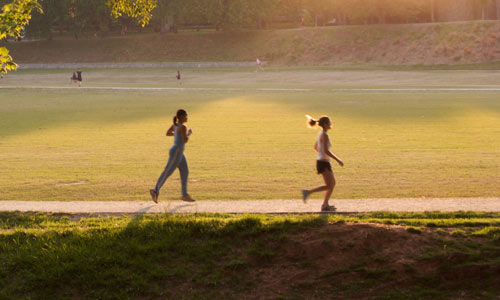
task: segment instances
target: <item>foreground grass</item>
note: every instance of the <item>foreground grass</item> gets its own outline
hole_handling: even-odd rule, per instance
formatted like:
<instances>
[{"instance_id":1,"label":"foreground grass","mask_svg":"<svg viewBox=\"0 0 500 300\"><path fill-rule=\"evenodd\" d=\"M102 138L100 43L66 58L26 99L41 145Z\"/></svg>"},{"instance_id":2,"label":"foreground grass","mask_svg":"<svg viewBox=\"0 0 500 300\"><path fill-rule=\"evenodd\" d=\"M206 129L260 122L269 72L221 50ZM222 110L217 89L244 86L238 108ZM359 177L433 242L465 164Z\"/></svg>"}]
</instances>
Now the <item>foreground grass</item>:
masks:
<instances>
[{"instance_id":1,"label":"foreground grass","mask_svg":"<svg viewBox=\"0 0 500 300\"><path fill-rule=\"evenodd\" d=\"M322 184L321 178L315 174L315 153L313 147L317 132L306 127L304 115L331 115L333 122L333 151L345 161L345 168L334 167L338 183L334 194L335 198L461 197L499 197L500 142L498 128L500 121L500 106L497 92L431 92L425 93L395 92L329 92L321 90L306 93L289 91L273 92L244 91L133 91L91 90L0 90L0 200L144 200L166 163L171 140L163 135L171 123L171 117L179 107L185 108L190 114L189 126L195 131L186 149L190 172L189 192L199 200L260 199L297 199L301 188ZM178 176L174 174L163 189L162 200L178 198L180 187Z\"/></svg>"},{"instance_id":2,"label":"foreground grass","mask_svg":"<svg viewBox=\"0 0 500 300\"><path fill-rule=\"evenodd\" d=\"M103 217L39 214L0 213L0 299L58 299L75 298L92 299L173 298L177 299L252 298L312 299L316 298L425 299L447 299L459 297L470 299L490 299L499 293L498 276L493 275L500 270L500 213L451 213L397 214L384 212L345 217L319 215L293 216L245 215L174 215ZM408 232L393 226L377 227L366 222L384 222L389 219L395 223L417 220L413 225L424 225L426 221L446 223L445 229L429 227L408 227ZM467 219L471 222L464 227L462 219Z\"/></svg>"}]
</instances>

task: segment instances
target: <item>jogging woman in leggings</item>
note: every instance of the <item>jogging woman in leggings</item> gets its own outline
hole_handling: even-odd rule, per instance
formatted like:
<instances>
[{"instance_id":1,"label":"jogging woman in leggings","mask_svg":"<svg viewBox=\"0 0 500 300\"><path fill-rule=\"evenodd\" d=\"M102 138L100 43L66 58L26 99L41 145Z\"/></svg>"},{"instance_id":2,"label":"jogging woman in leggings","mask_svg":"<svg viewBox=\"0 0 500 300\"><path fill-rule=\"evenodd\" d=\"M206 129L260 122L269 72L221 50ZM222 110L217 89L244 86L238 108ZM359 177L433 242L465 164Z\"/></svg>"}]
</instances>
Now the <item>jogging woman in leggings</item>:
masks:
<instances>
[{"instance_id":1,"label":"jogging woman in leggings","mask_svg":"<svg viewBox=\"0 0 500 300\"><path fill-rule=\"evenodd\" d=\"M329 150L331 146L331 142L327 133L328 130L331 129L331 122L328 116L322 116L318 121L307 115L309 127L314 127L317 123L322 129L318 136L314 148L318 152L317 161L317 170L318 174L322 174L325 184L325 185L309 190L302 190L303 201L306 202L309 195L314 192L325 191L324 200L320 211L334 211L336 210L335 206L330 206L328 202L335 186L335 178L330 163L330 158L333 158L340 166L344 166L343 162Z\"/></svg>"},{"instance_id":2,"label":"jogging woman in leggings","mask_svg":"<svg viewBox=\"0 0 500 300\"><path fill-rule=\"evenodd\" d=\"M189 202L194 202L194 201L187 192L188 173L189 173L187 162L183 152L185 145L188 141L191 134L192 134L192 130L187 128L184 124L189 119L186 111L182 109L179 109L173 119L173 124L167 131L166 136L174 136L174 143L169 152L169 159L164 170L158 179L155 188L150 190L151 197L154 202L158 204L158 197L161 188L169 176L172 174L175 169L179 168L182 188L182 195L181 200Z\"/></svg>"}]
</instances>

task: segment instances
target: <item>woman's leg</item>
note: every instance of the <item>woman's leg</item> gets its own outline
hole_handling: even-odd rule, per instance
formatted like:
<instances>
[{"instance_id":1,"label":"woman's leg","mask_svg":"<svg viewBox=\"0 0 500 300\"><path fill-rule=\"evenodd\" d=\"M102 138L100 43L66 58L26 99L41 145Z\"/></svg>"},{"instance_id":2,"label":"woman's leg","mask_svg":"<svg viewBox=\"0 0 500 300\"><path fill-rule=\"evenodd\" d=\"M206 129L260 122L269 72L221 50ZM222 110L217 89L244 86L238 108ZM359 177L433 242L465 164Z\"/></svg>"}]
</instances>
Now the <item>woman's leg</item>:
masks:
<instances>
[{"instance_id":1,"label":"woman's leg","mask_svg":"<svg viewBox=\"0 0 500 300\"><path fill-rule=\"evenodd\" d=\"M177 148L172 151L171 151L169 159L166 166L164 170L158 179L154 190L156 193L158 195L161 188L167 179L179 165L181 161L183 155L182 150L181 148Z\"/></svg>"},{"instance_id":2,"label":"woman's leg","mask_svg":"<svg viewBox=\"0 0 500 300\"><path fill-rule=\"evenodd\" d=\"M327 189L327 187L328 186L324 185L322 186L321 186L314 188L310 190L309 189L309 193L313 193L323 191Z\"/></svg>"},{"instance_id":3,"label":"woman's leg","mask_svg":"<svg viewBox=\"0 0 500 300\"><path fill-rule=\"evenodd\" d=\"M314 188L310 190L308 190L309 193L313 193L327 190L331 190L328 196L331 195L331 191L332 192L335 185L335 181L334 177L333 172L329 171L330 170L325 170L322 174L325 184L325 185Z\"/></svg>"},{"instance_id":4,"label":"woman's leg","mask_svg":"<svg viewBox=\"0 0 500 300\"><path fill-rule=\"evenodd\" d=\"M187 163L187 161L184 155L182 155L182 157L178 167L179 169L181 182L182 190L182 196L184 196L188 195L187 190L188 177L189 171Z\"/></svg>"},{"instance_id":5,"label":"woman's leg","mask_svg":"<svg viewBox=\"0 0 500 300\"><path fill-rule=\"evenodd\" d=\"M322 173L324 181L325 181L325 195L323 205L328 205L328 202L331 195L336 184L333 172L327 169Z\"/></svg>"}]
</instances>

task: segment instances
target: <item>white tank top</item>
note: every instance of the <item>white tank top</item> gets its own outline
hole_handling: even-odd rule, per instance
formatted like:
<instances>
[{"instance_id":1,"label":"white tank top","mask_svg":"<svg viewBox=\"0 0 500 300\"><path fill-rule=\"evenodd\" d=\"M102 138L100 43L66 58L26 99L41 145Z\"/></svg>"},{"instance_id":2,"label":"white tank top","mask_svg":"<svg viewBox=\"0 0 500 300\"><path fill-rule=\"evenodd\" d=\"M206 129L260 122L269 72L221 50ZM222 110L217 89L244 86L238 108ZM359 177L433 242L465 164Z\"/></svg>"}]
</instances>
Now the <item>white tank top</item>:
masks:
<instances>
[{"instance_id":1,"label":"white tank top","mask_svg":"<svg viewBox=\"0 0 500 300\"><path fill-rule=\"evenodd\" d=\"M326 161L330 161L330 157L325 153L330 149L331 145L331 142L327 134L325 132L325 135L327 139L327 147L328 148L324 149L323 145L320 140L321 138L321 136L324 132L322 129L319 133L317 138L318 152L317 160Z\"/></svg>"}]
</instances>

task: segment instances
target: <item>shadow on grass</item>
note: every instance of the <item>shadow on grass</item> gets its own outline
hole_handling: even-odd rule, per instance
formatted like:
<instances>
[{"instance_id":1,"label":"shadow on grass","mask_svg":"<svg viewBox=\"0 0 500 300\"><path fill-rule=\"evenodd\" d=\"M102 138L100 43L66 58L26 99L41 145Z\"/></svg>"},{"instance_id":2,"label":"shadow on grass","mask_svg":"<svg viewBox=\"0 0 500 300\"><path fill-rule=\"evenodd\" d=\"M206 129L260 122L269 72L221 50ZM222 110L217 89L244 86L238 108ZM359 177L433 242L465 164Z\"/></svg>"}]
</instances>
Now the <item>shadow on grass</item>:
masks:
<instances>
[{"instance_id":1,"label":"shadow on grass","mask_svg":"<svg viewBox=\"0 0 500 300\"><path fill-rule=\"evenodd\" d=\"M169 121L179 107L190 107L189 112L196 112L206 104L219 99L214 95L208 95L204 93L194 93L187 96L181 92L170 92L167 97L164 93L157 92L129 91L109 91L79 90L46 90L42 89L37 91L29 90L15 90L7 92L0 91L1 93L5 93L9 96L2 99L0 113L5 112L5 118L0 119L0 136L8 136L24 134L41 129L50 129L56 127L64 127L69 124L82 122L95 124L96 128L103 125L127 122L135 122L147 119L164 117ZM167 100L176 99L173 101L165 101Z\"/></svg>"},{"instance_id":2,"label":"shadow on grass","mask_svg":"<svg viewBox=\"0 0 500 300\"><path fill-rule=\"evenodd\" d=\"M0 234L0 299L20 299L24 297L35 299L79 298L106 299L120 299L135 298L140 295L150 297L225 298L234 291L249 289L252 285L243 271L249 264L237 252L252 244L252 240L264 235L294 232L325 224L326 218L321 216L271 219L265 216L195 215L170 215L152 216L83 218L78 221L70 221L68 216L60 216L36 214L0 213L2 227L9 230ZM182 289L187 286L197 287L188 291Z\"/></svg>"}]
</instances>

